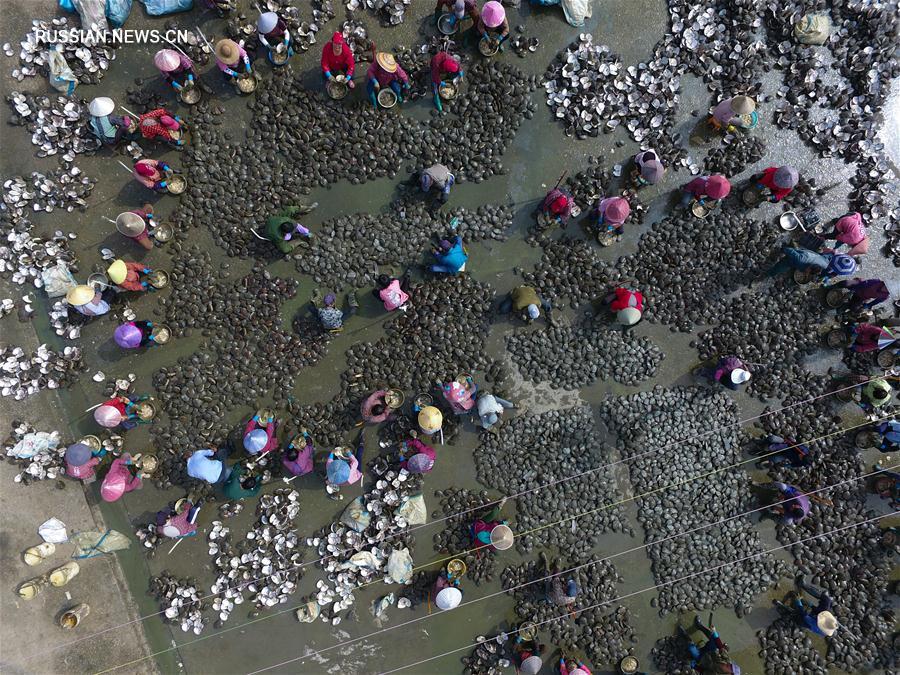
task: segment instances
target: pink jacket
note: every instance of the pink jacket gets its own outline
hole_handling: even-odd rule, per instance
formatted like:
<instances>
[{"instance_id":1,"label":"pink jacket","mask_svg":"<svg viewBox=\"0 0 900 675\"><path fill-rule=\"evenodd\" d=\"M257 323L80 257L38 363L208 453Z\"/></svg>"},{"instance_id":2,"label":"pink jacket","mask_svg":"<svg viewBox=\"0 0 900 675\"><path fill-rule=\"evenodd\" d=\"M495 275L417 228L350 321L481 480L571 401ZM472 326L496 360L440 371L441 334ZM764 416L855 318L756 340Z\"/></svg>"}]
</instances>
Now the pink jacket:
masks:
<instances>
[{"instance_id":1,"label":"pink jacket","mask_svg":"<svg viewBox=\"0 0 900 675\"><path fill-rule=\"evenodd\" d=\"M367 79L375 79L381 87L388 87L393 81L398 81L402 84L409 84L409 78L406 72L398 65L397 70L391 73L380 67L377 62L373 62L368 69L367 74Z\"/></svg>"},{"instance_id":2,"label":"pink jacket","mask_svg":"<svg viewBox=\"0 0 900 675\"><path fill-rule=\"evenodd\" d=\"M560 668L559 666L560 675L568 675L572 672L567 667L564 660L561 659L560 662ZM591 675L591 671L589 670L587 666L580 662L579 662L576 668L582 671L587 675Z\"/></svg>"},{"instance_id":3,"label":"pink jacket","mask_svg":"<svg viewBox=\"0 0 900 675\"><path fill-rule=\"evenodd\" d=\"M837 233L836 239L852 247L861 242L866 238L866 229L863 223L861 214L857 212L853 212L843 216L836 222L835 229Z\"/></svg>"},{"instance_id":4,"label":"pink jacket","mask_svg":"<svg viewBox=\"0 0 900 675\"><path fill-rule=\"evenodd\" d=\"M372 410L373 406L380 402L384 403L384 396L388 393L384 390L379 390L374 392L364 400L361 406L361 414L365 422L369 424L378 424L387 420L391 417L392 410L385 405L385 411L380 415L373 415Z\"/></svg>"},{"instance_id":5,"label":"pink jacket","mask_svg":"<svg viewBox=\"0 0 900 675\"><path fill-rule=\"evenodd\" d=\"M298 452L297 460L291 461L284 457L282 461L283 465L292 476L300 476L305 475L313 471L313 446L311 441L307 440L306 446Z\"/></svg>"},{"instance_id":6,"label":"pink jacket","mask_svg":"<svg viewBox=\"0 0 900 675\"><path fill-rule=\"evenodd\" d=\"M397 309L406 303L409 299L409 295L402 290L399 280L393 279L388 287L379 291L379 296L383 303L386 311L392 311Z\"/></svg>"},{"instance_id":7,"label":"pink jacket","mask_svg":"<svg viewBox=\"0 0 900 675\"><path fill-rule=\"evenodd\" d=\"M88 462L80 466L74 466L66 462L66 472L71 478L82 479L90 477L94 475L94 467L100 463L100 459L96 457L92 457Z\"/></svg>"}]
</instances>

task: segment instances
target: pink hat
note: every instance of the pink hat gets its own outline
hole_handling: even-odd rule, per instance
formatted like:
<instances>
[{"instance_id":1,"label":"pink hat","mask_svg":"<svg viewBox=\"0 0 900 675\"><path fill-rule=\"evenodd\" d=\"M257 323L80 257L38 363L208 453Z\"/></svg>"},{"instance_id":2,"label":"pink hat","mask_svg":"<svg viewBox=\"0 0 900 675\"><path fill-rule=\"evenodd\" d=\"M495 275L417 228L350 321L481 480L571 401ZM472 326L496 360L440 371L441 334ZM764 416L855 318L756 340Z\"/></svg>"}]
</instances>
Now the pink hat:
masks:
<instances>
[{"instance_id":1,"label":"pink hat","mask_svg":"<svg viewBox=\"0 0 900 675\"><path fill-rule=\"evenodd\" d=\"M147 161L143 160L135 163L135 170L138 175L145 177L151 177L155 175L156 171L155 167Z\"/></svg>"},{"instance_id":2,"label":"pink hat","mask_svg":"<svg viewBox=\"0 0 900 675\"><path fill-rule=\"evenodd\" d=\"M457 73L460 69L460 65L458 61L451 56L445 58L443 65L443 68L446 72L451 73Z\"/></svg>"},{"instance_id":3,"label":"pink hat","mask_svg":"<svg viewBox=\"0 0 900 675\"><path fill-rule=\"evenodd\" d=\"M719 174L714 174L709 177L707 181L705 190L708 197L715 200L722 199L728 196L731 189L731 185L727 178Z\"/></svg>"},{"instance_id":4,"label":"pink hat","mask_svg":"<svg viewBox=\"0 0 900 675\"><path fill-rule=\"evenodd\" d=\"M163 115L160 119L160 124L165 127L172 130L177 130L181 127L175 119L168 115Z\"/></svg>"},{"instance_id":5,"label":"pink hat","mask_svg":"<svg viewBox=\"0 0 900 675\"><path fill-rule=\"evenodd\" d=\"M506 18L505 10L501 3L495 0L491 0L484 5L482 10L481 17L485 25L490 28L495 28L501 25Z\"/></svg>"},{"instance_id":6,"label":"pink hat","mask_svg":"<svg viewBox=\"0 0 900 675\"><path fill-rule=\"evenodd\" d=\"M333 35L331 41L334 44L338 44L343 45L345 42L342 32L336 31Z\"/></svg>"},{"instance_id":7,"label":"pink hat","mask_svg":"<svg viewBox=\"0 0 900 675\"><path fill-rule=\"evenodd\" d=\"M612 223L623 223L628 217L630 213L630 206L627 200L622 197L613 197L608 203L604 212L605 220Z\"/></svg>"},{"instance_id":8,"label":"pink hat","mask_svg":"<svg viewBox=\"0 0 900 675\"><path fill-rule=\"evenodd\" d=\"M175 70L179 65L181 61L178 53L171 49L161 49L154 55L154 63L158 69L165 72L169 72Z\"/></svg>"},{"instance_id":9,"label":"pink hat","mask_svg":"<svg viewBox=\"0 0 900 675\"><path fill-rule=\"evenodd\" d=\"M100 405L94 412L94 420L100 425L107 428L113 428L119 425L123 418L121 412L115 407L108 405Z\"/></svg>"}]
</instances>

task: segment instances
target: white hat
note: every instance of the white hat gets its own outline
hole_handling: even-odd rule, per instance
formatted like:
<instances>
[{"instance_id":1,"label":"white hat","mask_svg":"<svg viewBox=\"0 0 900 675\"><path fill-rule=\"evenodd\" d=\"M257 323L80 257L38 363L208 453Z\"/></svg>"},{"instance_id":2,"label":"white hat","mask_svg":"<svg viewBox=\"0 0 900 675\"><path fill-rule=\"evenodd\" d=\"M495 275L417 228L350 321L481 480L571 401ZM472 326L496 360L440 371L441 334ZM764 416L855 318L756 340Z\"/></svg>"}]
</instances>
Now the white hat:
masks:
<instances>
[{"instance_id":1,"label":"white hat","mask_svg":"<svg viewBox=\"0 0 900 675\"><path fill-rule=\"evenodd\" d=\"M837 631L839 624L834 615L828 611L820 611L816 618L817 625L824 635L830 637Z\"/></svg>"},{"instance_id":2,"label":"white hat","mask_svg":"<svg viewBox=\"0 0 900 675\"><path fill-rule=\"evenodd\" d=\"M528 305L526 309L528 315L532 320L537 319L540 315L540 311L537 305L532 303Z\"/></svg>"},{"instance_id":3,"label":"white hat","mask_svg":"<svg viewBox=\"0 0 900 675\"><path fill-rule=\"evenodd\" d=\"M462 597L462 592L457 588L453 587L449 587L441 590L437 595L435 599L435 603L440 610L448 610L456 608L460 604Z\"/></svg>"},{"instance_id":4,"label":"white hat","mask_svg":"<svg viewBox=\"0 0 900 675\"><path fill-rule=\"evenodd\" d=\"M750 380L751 376L750 372L744 369L736 368L731 371L730 378L733 384L741 384L746 382Z\"/></svg>"},{"instance_id":5,"label":"white hat","mask_svg":"<svg viewBox=\"0 0 900 675\"><path fill-rule=\"evenodd\" d=\"M622 324L626 326L631 326L637 324L640 320L642 315L641 311L634 307L625 307L617 312L617 320Z\"/></svg>"},{"instance_id":6,"label":"white hat","mask_svg":"<svg viewBox=\"0 0 900 675\"><path fill-rule=\"evenodd\" d=\"M274 12L267 12L260 14L257 25L259 33L267 34L273 30L277 26L278 20L278 15Z\"/></svg>"},{"instance_id":7,"label":"white hat","mask_svg":"<svg viewBox=\"0 0 900 675\"><path fill-rule=\"evenodd\" d=\"M114 101L108 97L96 97L89 103L89 111L92 116L100 117L108 115L113 112L115 105Z\"/></svg>"}]
</instances>

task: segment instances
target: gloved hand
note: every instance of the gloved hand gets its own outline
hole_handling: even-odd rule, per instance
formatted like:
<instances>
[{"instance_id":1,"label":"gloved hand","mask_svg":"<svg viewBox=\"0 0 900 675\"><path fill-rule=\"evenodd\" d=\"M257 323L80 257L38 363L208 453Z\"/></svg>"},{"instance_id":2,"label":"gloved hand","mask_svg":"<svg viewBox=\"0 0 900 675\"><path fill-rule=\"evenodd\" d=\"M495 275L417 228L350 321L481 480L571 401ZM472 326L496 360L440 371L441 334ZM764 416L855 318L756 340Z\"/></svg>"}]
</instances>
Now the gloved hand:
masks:
<instances>
[{"instance_id":1,"label":"gloved hand","mask_svg":"<svg viewBox=\"0 0 900 675\"><path fill-rule=\"evenodd\" d=\"M172 84L173 88L177 89L175 90L180 90L182 89L182 85L180 85L177 81L173 81Z\"/></svg>"},{"instance_id":2,"label":"gloved hand","mask_svg":"<svg viewBox=\"0 0 900 675\"><path fill-rule=\"evenodd\" d=\"M147 289L149 286L148 282L144 281L141 283L142 288Z\"/></svg>"},{"instance_id":3,"label":"gloved hand","mask_svg":"<svg viewBox=\"0 0 900 675\"><path fill-rule=\"evenodd\" d=\"M166 187L168 183L165 181L160 181L159 183L159 187L164 188Z\"/></svg>"},{"instance_id":4,"label":"gloved hand","mask_svg":"<svg viewBox=\"0 0 900 675\"><path fill-rule=\"evenodd\" d=\"M290 41L289 37L287 37L283 40L283 44L286 48L288 46Z\"/></svg>"},{"instance_id":5,"label":"gloved hand","mask_svg":"<svg viewBox=\"0 0 900 675\"><path fill-rule=\"evenodd\" d=\"M152 272L152 269L150 268L143 268L142 271L143 274L148 274Z\"/></svg>"},{"instance_id":6,"label":"gloved hand","mask_svg":"<svg viewBox=\"0 0 900 675\"><path fill-rule=\"evenodd\" d=\"M347 84L350 89L356 88L355 87L355 83L351 78L352 76L348 74L347 77Z\"/></svg>"},{"instance_id":7,"label":"gloved hand","mask_svg":"<svg viewBox=\"0 0 900 675\"><path fill-rule=\"evenodd\" d=\"M162 171L167 172L171 171L171 167L165 163L160 162L159 167Z\"/></svg>"},{"instance_id":8,"label":"gloved hand","mask_svg":"<svg viewBox=\"0 0 900 675\"><path fill-rule=\"evenodd\" d=\"M189 82L193 82L194 80L194 75L190 73L187 76L188 83Z\"/></svg>"},{"instance_id":9,"label":"gloved hand","mask_svg":"<svg viewBox=\"0 0 900 675\"><path fill-rule=\"evenodd\" d=\"M251 73L252 71L252 69L249 61L245 61L245 72L247 73Z\"/></svg>"},{"instance_id":10,"label":"gloved hand","mask_svg":"<svg viewBox=\"0 0 900 675\"><path fill-rule=\"evenodd\" d=\"M325 71L324 74L324 76L326 80L331 80L333 76L331 72L329 71Z\"/></svg>"}]
</instances>

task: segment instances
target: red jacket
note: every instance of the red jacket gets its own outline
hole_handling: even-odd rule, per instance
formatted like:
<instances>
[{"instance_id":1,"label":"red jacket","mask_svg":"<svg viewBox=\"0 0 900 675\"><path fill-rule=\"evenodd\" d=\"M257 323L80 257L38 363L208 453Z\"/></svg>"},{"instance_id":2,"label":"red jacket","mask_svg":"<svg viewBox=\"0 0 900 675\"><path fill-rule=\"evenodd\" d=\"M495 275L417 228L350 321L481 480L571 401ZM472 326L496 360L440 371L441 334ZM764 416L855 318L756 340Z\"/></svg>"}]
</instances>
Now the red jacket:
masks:
<instances>
[{"instance_id":1,"label":"red jacket","mask_svg":"<svg viewBox=\"0 0 900 675\"><path fill-rule=\"evenodd\" d=\"M126 262L127 272L125 280L116 286L128 291L136 291L140 292L145 290L141 283L140 276L145 268L145 265L135 262Z\"/></svg>"},{"instance_id":2,"label":"red jacket","mask_svg":"<svg viewBox=\"0 0 900 675\"><path fill-rule=\"evenodd\" d=\"M613 312L617 312L628 307L634 307L643 313L643 297L641 293L637 291L630 291L624 288L615 288L615 298L611 303L610 308Z\"/></svg>"},{"instance_id":3,"label":"red jacket","mask_svg":"<svg viewBox=\"0 0 900 675\"><path fill-rule=\"evenodd\" d=\"M348 78L352 77L355 66L355 61L353 53L349 45L345 43L344 44L340 55L335 55L332 46L332 42L328 41L323 47L321 59L321 68L323 73L328 72L335 74L345 73Z\"/></svg>"},{"instance_id":4,"label":"red jacket","mask_svg":"<svg viewBox=\"0 0 900 675\"><path fill-rule=\"evenodd\" d=\"M779 188L774 183L774 175L778 169L775 167L771 167L764 170L759 183L771 191L777 201L781 201L786 196L791 193L793 188Z\"/></svg>"}]
</instances>

